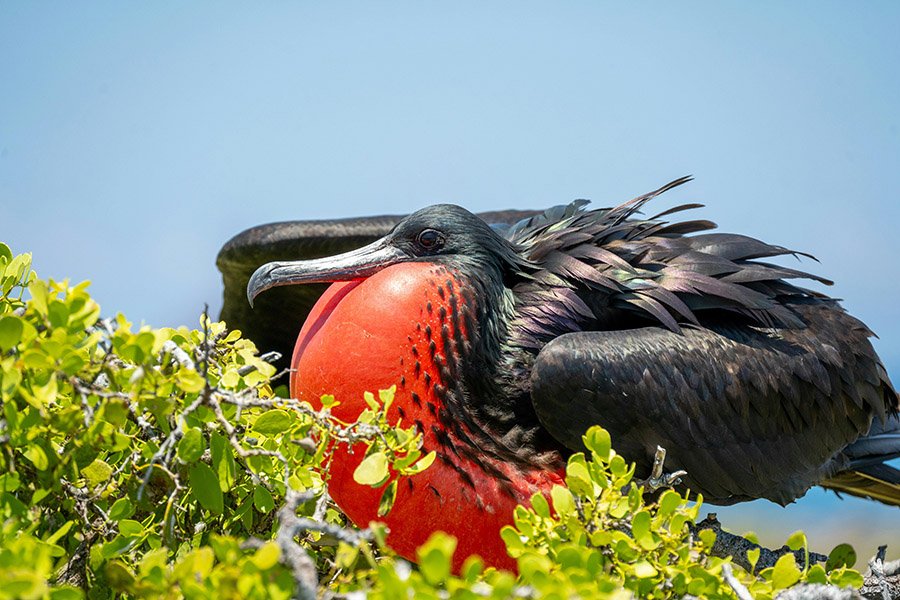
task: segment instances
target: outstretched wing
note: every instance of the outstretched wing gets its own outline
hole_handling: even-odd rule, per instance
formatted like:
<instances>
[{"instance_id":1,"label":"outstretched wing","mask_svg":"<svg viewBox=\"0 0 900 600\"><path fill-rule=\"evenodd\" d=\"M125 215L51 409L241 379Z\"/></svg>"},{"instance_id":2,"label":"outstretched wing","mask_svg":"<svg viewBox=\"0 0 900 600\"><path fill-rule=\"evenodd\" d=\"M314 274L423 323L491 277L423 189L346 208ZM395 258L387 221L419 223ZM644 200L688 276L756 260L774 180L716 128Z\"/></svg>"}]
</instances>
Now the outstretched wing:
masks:
<instances>
[{"instance_id":1,"label":"outstretched wing","mask_svg":"<svg viewBox=\"0 0 900 600\"><path fill-rule=\"evenodd\" d=\"M849 445L868 430L874 416L882 419L897 409L897 397L869 341L870 331L833 302L802 300L791 307L807 324L806 328L776 330L747 326L683 327L681 334L661 327L567 334L553 341L538 354L532 376L532 400L540 421L557 440L573 450L582 449L581 436L590 425L598 424L610 431L616 449L648 474L657 445L667 449L666 470L686 469L685 485L717 504L762 497L784 504L803 494L812 485L850 466L850 458L833 450Z\"/></svg>"},{"instance_id":2,"label":"outstretched wing","mask_svg":"<svg viewBox=\"0 0 900 600\"><path fill-rule=\"evenodd\" d=\"M342 253L366 245L387 234L404 217L393 215L330 220L280 222L257 226L238 234L226 243L217 256L216 264L222 274L224 286L224 302L220 317L233 329L239 329L263 351L275 350L283 355L277 366L288 367L296 337L307 315L327 286L317 284L273 288L257 298L255 309L249 306L246 295L247 284L251 275L259 266L272 261L310 259ZM509 224L538 213L538 211L510 211L481 212L481 217L490 223Z\"/></svg>"}]
</instances>

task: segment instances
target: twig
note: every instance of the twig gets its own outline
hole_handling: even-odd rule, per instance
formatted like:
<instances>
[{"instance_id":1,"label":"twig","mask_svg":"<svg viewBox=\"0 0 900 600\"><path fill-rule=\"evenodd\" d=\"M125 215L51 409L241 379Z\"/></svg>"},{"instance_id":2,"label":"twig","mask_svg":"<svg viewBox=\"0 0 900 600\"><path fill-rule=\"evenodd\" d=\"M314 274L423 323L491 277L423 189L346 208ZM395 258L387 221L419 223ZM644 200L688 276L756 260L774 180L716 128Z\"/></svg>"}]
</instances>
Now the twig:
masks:
<instances>
[{"instance_id":1,"label":"twig","mask_svg":"<svg viewBox=\"0 0 900 600\"><path fill-rule=\"evenodd\" d=\"M731 564L726 562L722 566L722 575L724 580L734 592L739 600L754 600L748 589L734 576L732 569Z\"/></svg>"},{"instance_id":2,"label":"twig","mask_svg":"<svg viewBox=\"0 0 900 600\"><path fill-rule=\"evenodd\" d=\"M280 548L283 562L290 568L297 587L293 598L300 600L315 600L318 586L318 576L315 563L301 546L294 541L294 537L299 530L300 520L296 515L297 506L311 498L311 494L302 494L290 489L287 492L285 504L276 512L280 524L275 538Z\"/></svg>"},{"instance_id":3,"label":"twig","mask_svg":"<svg viewBox=\"0 0 900 600\"><path fill-rule=\"evenodd\" d=\"M160 350L161 358L167 354L172 356L172 357L180 366L192 370L196 370L195 364L188 353L181 348L172 340L166 340ZM160 364L164 364L164 360L160 360Z\"/></svg>"}]
</instances>

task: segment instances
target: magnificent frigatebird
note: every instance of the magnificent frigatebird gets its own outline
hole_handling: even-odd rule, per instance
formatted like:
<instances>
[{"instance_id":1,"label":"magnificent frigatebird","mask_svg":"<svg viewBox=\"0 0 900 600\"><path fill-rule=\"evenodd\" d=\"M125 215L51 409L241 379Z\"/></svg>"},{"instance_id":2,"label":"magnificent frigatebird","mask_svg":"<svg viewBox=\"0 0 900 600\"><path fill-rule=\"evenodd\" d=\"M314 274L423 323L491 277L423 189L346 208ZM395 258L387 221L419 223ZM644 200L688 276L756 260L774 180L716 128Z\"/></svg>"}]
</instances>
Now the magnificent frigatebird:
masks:
<instances>
[{"instance_id":1,"label":"magnificent frigatebird","mask_svg":"<svg viewBox=\"0 0 900 600\"><path fill-rule=\"evenodd\" d=\"M657 446L667 448L667 469L688 471L682 484L712 503L729 504L759 497L788 504L815 484L900 505L900 472L882 463L900 454L898 397L869 341L872 332L830 298L787 282L799 278L831 283L814 275L759 260L797 253L741 235L702 232L715 226L706 220L667 222L661 218L698 205L682 205L645 220L637 213L653 197L687 180L681 179L612 209L586 210L584 201L558 207L500 229L457 206L428 206L400 221L387 235L362 248L329 258L268 263L254 272L246 290L251 301L265 289L292 284L334 282L311 311L298 338L293 357L292 396L316 403L321 394L334 394L341 402L334 414L350 421L366 407L362 392L398 385L392 414L422 431L425 449L437 451L439 460L426 472L401 482L393 511L385 519L392 531L389 541L400 554L410 557L433 530L441 529L459 537L459 559L475 552L497 566L511 566L496 532L511 519L514 506L562 481L566 455L582 449L581 435L596 423L610 431L616 450L637 465L637 476L649 475ZM356 524L375 520L380 491L355 484L352 474L363 454L338 450L331 463L330 493Z\"/></svg>"}]
</instances>

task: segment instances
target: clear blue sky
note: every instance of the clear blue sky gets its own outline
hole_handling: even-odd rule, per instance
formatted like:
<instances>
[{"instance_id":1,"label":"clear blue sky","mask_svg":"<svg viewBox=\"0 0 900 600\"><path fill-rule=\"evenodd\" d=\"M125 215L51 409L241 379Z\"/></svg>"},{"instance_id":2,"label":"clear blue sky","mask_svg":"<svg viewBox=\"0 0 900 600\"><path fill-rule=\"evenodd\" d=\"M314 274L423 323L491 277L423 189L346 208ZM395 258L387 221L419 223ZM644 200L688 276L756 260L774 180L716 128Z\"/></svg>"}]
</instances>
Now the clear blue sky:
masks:
<instances>
[{"instance_id":1,"label":"clear blue sky","mask_svg":"<svg viewBox=\"0 0 900 600\"><path fill-rule=\"evenodd\" d=\"M222 302L214 257L222 242L245 227L276 220L406 212L437 201L455 202L474 210L545 206L584 196L603 206L617 203L687 173L698 179L659 202L699 201L708 206L697 213L727 229L813 253L822 263L806 266L838 282L831 292L882 337L876 344L892 374L900 381L900 322L897 318L900 162L900 3L895 2L591 3L370 2L346 3L1 3L0 8L0 237L18 251L32 251L39 275L93 280L92 290L108 315L118 311L156 326L194 323L205 302L216 312ZM900 511L814 493L787 513L765 504L726 511L747 525L784 518L824 540L829 518L858 519L885 535L900 536Z\"/></svg>"}]
</instances>

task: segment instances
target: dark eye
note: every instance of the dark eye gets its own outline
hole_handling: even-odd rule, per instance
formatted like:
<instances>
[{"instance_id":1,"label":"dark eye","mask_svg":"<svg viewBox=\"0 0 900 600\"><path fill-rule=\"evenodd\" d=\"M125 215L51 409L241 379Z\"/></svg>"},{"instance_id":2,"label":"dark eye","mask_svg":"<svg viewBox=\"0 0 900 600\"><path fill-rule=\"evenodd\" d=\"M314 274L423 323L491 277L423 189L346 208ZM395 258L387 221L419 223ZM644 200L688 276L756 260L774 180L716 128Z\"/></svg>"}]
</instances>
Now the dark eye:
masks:
<instances>
[{"instance_id":1,"label":"dark eye","mask_svg":"<svg viewBox=\"0 0 900 600\"><path fill-rule=\"evenodd\" d=\"M442 236L437 230L431 229L425 229L419 233L416 239L417 244L424 249L429 250L435 249L441 245L443 241Z\"/></svg>"}]
</instances>

